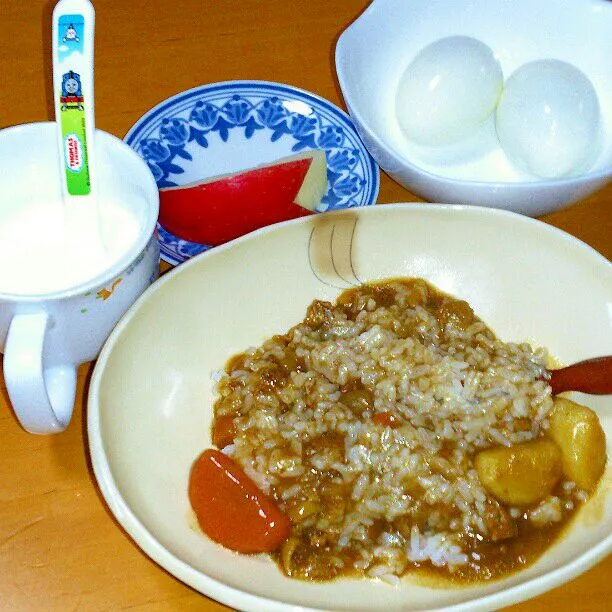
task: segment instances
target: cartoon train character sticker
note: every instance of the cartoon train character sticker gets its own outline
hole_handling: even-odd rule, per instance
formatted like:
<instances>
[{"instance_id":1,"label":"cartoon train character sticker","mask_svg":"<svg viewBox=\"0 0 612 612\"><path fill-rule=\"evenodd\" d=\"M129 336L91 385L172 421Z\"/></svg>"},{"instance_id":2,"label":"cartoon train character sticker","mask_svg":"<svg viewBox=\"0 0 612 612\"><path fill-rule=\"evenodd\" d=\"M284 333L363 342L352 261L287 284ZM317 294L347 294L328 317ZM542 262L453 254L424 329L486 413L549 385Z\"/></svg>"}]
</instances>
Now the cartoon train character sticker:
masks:
<instances>
[{"instance_id":1,"label":"cartoon train character sticker","mask_svg":"<svg viewBox=\"0 0 612 612\"><path fill-rule=\"evenodd\" d=\"M60 107L62 111L73 109L83 110L83 106L84 98L82 94L80 75L70 70L69 72L62 75L62 89L60 99Z\"/></svg>"}]
</instances>

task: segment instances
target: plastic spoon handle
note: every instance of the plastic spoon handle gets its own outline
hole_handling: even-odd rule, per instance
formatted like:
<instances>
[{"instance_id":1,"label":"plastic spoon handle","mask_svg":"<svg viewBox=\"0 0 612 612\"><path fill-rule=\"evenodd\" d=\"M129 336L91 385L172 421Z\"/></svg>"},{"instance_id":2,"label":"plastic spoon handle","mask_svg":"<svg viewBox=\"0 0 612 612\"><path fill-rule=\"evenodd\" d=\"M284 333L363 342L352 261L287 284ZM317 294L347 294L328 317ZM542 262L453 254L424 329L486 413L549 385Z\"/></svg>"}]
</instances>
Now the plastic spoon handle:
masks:
<instances>
[{"instance_id":1,"label":"plastic spoon handle","mask_svg":"<svg viewBox=\"0 0 612 612\"><path fill-rule=\"evenodd\" d=\"M587 360L562 368L550 371L550 380L548 381L552 389L553 395L566 391L577 391L585 393L599 395L612 394L612 355Z\"/></svg>"},{"instance_id":2,"label":"plastic spoon handle","mask_svg":"<svg viewBox=\"0 0 612 612\"><path fill-rule=\"evenodd\" d=\"M94 132L95 128L94 105L94 80L93 76L94 28L95 15L93 6L89 0L60 0L54 8L52 22L52 50L54 101L59 151L62 159L62 180L65 202L88 197L93 200L95 195L95 169Z\"/></svg>"}]
</instances>

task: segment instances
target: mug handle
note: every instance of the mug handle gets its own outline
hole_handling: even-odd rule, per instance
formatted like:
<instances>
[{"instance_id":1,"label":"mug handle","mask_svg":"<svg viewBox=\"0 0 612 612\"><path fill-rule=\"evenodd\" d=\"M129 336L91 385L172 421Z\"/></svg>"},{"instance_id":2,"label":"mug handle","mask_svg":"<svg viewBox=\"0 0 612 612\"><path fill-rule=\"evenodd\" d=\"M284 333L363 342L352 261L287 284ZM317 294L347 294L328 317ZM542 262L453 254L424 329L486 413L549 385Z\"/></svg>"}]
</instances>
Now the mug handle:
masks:
<instances>
[{"instance_id":1,"label":"mug handle","mask_svg":"<svg viewBox=\"0 0 612 612\"><path fill-rule=\"evenodd\" d=\"M49 317L46 312L30 314L19 314L14 316L10 324L5 345L3 365L5 381L13 409L21 424L28 432L40 434L59 433L66 428L72 415L76 389L76 365L72 364L45 368L43 362L43 349Z\"/></svg>"}]
</instances>

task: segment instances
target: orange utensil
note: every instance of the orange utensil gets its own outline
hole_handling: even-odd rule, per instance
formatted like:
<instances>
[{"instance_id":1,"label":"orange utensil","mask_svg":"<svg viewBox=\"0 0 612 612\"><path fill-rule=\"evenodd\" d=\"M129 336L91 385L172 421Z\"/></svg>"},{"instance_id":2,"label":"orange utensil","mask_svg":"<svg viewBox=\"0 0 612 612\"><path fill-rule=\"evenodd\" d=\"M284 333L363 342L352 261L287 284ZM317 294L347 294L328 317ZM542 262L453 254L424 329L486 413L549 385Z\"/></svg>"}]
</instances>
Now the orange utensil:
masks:
<instances>
[{"instance_id":1,"label":"orange utensil","mask_svg":"<svg viewBox=\"0 0 612 612\"><path fill-rule=\"evenodd\" d=\"M590 359L562 368L549 371L550 375L549 383L552 388L553 395L566 391L577 391L585 393L601 395L612 394L612 356L603 356Z\"/></svg>"}]
</instances>

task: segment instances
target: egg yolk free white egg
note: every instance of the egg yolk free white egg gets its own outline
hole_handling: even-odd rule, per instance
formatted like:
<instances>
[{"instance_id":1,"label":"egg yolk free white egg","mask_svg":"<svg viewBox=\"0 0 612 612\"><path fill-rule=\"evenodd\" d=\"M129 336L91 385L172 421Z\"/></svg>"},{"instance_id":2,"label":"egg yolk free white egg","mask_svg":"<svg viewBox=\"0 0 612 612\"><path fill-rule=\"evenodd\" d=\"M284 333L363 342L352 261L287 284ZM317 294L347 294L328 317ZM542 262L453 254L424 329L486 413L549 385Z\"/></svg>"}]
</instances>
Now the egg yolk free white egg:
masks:
<instances>
[{"instance_id":1,"label":"egg yolk free white egg","mask_svg":"<svg viewBox=\"0 0 612 612\"><path fill-rule=\"evenodd\" d=\"M552 179L569 176L583 172L594 159L598 151L602 127L598 97L593 85L586 75L573 65L559 60L548 59L531 62L517 69L508 79L501 96L496 113L496 128L501 147L510 161L520 168L541 178Z\"/></svg>"},{"instance_id":2,"label":"egg yolk free white egg","mask_svg":"<svg viewBox=\"0 0 612 612\"><path fill-rule=\"evenodd\" d=\"M421 145L443 145L457 142L475 132L494 110L503 87L503 72L491 49L481 41L465 36L453 36L438 40L422 49L408 66L400 79L396 97L396 115L400 126L407 138Z\"/></svg>"}]
</instances>

